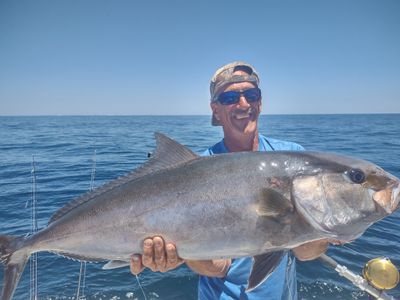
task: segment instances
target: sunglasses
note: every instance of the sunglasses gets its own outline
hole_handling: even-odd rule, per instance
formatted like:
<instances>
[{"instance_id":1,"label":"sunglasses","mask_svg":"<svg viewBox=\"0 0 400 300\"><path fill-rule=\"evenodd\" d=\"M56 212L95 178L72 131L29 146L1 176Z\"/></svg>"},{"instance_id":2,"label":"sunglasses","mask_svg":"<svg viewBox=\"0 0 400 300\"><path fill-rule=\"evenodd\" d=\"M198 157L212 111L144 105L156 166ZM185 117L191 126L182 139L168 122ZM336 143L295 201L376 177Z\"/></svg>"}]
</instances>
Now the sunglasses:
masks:
<instances>
[{"instance_id":1,"label":"sunglasses","mask_svg":"<svg viewBox=\"0 0 400 300\"><path fill-rule=\"evenodd\" d=\"M219 94L216 100L217 101L223 105L227 105L236 104L240 101L240 97L243 95L246 99L247 102L251 103L259 101L261 98L261 90L258 88L252 88L241 91L229 91Z\"/></svg>"}]
</instances>

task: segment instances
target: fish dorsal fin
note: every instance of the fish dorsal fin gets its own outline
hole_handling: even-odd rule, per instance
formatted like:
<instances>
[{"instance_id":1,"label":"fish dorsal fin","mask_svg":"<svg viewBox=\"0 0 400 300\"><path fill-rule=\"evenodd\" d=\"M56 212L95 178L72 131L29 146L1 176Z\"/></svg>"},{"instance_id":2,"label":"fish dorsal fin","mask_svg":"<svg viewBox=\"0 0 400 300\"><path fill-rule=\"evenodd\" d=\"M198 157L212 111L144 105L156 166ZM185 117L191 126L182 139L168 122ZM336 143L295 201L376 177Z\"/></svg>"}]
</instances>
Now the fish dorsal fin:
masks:
<instances>
[{"instance_id":1,"label":"fish dorsal fin","mask_svg":"<svg viewBox=\"0 0 400 300\"><path fill-rule=\"evenodd\" d=\"M142 168L150 169L150 173L155 170L159 170L176 166L190 161L198 157L198 155L193 152L188 148L184 146L163 134L157 132L155 133L156 141L156 149L154 154L152 157Z\"/></svg>"},{"instance_id":2,"label":"fish dorsal fin","mask_svg":"<svg viewBox=\"0 0 400 300\"><path fill-rule=\"evenodd\" d=\"M157 132L155 133L156 143L156 149L154 153L147 162L130 173L105 184L104 185L73 200L68 203L63 207L54 213L49 222L49 224L59 219L73 209L93 199L101 194L113 189L123 184L153 173L159 171L175 167L193 160L199 156L189 149L163 134Z\"/></svg>"},{"instance_id":3,"label":"fish dorsal fin","mask_svg":"<svg viewBox=\"0 0 400 300\"><path fill-rule=\"evenodd\" d=\"M255 256L253 259L253 263L250 275L248 281L248 285L245 292L249 292L253 290L263 283L267 279L280 263L284 255L284 251L275 251L277 252L272 252Z\"/></svg>"}]
</instances>

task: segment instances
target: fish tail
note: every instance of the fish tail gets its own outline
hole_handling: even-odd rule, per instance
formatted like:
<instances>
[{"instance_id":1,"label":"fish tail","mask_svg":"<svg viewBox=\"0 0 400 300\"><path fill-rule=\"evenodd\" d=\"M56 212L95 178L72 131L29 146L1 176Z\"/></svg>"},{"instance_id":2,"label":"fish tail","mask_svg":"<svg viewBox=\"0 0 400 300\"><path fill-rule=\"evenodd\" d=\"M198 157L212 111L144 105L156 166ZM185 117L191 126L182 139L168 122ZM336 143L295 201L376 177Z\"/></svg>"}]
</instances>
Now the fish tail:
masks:
<instances>
[{"instance_id":1,"label":"fish tail","mask_svg":"<svg viewBox=\"0 0 400 300\"><path fill-rule=\"evenodd\" d=\"M29 258L30 254L27 249L23 245L24 238L20 237L5 235L0 235L0 262L5 265L4 272L3 287L2 292L0 298L2 300L11 300L18 283L26 264Z\"/></svg>"}]
</instances>

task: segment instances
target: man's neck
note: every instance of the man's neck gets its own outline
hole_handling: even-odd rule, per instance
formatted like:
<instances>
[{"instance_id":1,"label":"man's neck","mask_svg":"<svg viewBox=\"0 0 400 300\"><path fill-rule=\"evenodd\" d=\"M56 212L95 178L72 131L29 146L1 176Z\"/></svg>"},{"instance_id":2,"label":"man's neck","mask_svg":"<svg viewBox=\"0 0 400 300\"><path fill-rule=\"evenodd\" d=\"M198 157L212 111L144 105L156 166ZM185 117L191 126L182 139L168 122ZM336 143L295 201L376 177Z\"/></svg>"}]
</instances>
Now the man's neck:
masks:
<instances>
[{"instance_id":1,"label":"man's neck","mask_svg":"<svg viewBox=\"0 0 400 300\"><path fill-rule=\"evenodd\" d=\"M242 136L238 138L234 136L229 136L225 135L224 142L225 146L228 150L230 152L254 151L258 151L259 145L258 135L258 131L255 132L255 133L249 136Z\"/></svg>"}]
</instances>

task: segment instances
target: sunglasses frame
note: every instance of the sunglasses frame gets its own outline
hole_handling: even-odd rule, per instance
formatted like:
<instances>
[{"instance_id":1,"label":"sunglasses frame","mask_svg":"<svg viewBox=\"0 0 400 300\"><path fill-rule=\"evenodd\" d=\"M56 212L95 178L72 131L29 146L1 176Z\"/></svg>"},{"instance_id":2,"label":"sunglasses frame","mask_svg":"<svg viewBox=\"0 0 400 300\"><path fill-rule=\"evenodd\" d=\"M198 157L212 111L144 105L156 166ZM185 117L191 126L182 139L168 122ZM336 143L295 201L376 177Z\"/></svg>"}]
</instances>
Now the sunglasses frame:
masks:
<instances>
[{"instance_id":1,"label":"sunglasses frame","mask_svg":"<svg viewBox=\"0 0 400 300\"><path fill-rule=\"evenodd\" d=\"M243 96L245 97L247 102L252 103L256 102L261 100L261 90L257 87L253 88L251 88L243 90L235 91L229 91L219 94L215 101L216 102L218 102L223 105L230 105L239 103L241 96ZM246 92L248 92L249 91L256 91L260 94L259 95L258 99L255 100L249 99L246 97ZM233 102L220 100L221 96L228 94L228 93L233 95L231 97L232 99L234 95L235 96L235 100Z\"/></svg>"}]
</instances>

